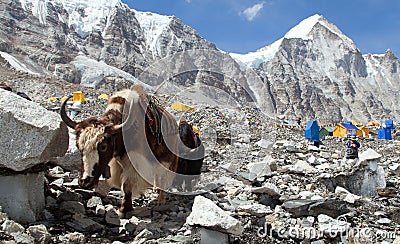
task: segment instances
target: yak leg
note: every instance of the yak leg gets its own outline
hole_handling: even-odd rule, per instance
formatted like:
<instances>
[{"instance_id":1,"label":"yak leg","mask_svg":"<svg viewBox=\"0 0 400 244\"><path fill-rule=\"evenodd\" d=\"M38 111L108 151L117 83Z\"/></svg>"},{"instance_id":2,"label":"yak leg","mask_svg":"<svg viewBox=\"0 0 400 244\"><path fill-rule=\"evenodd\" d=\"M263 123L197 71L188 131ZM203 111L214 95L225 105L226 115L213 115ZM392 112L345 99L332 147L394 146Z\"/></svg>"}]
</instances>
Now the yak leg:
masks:
<instances>
[{"instance_id":1,"label":"yak leg","mask_svg":"<svg viewBox=\"0 0 400 244\"><path fill-rule=\"evenodd\" d=\"M124 213L125 214L128 212L133 210L132 201L132 188L130 184L126 182L124 182L124 183L121 190L124 192L124 198L121 203L120 212Z\"/></svg>"},{"instance_id":2,"label":"yak leg","mask_svg":"<svg viewBox=\"0 0 400 244\"><path fill-rule=\"evenodd\" d=\"M121 201L120 212L125 214L125 213L129 212L133 210L132 201L132 193L130 192L126 192L124 195L124 199Z\"/></svg>"},{"instance_id":3,"label":"yak leg","mask_svg":"<svg viewBox=\"0 0 400 244\"><path fill-rule=\"evenodd\" d=\"M159 189L158 192L159 194L157 202L157 205L165 205L166 201L166 196L165 191Z\"/></svg>"}]
</instances>

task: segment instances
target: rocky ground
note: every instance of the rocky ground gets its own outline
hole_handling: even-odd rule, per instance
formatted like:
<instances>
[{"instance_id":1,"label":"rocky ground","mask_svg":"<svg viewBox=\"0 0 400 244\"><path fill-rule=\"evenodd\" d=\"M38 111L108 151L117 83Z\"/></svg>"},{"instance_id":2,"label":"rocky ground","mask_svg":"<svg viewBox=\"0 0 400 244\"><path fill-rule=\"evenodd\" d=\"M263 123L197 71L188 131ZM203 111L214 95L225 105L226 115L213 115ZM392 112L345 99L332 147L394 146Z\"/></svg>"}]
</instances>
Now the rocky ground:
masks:
<instances>
[{"instance_id":1,"label":"rocky ground","mask_svg":"<svg viewBox=\"0 0 400 244\"><path fill-rule=\"evenodd\" d=\"M77 183L79 165L64 167L62 163L48 162L46 173L46 208L43 214L43 220L27 225L22 225L8 218L7 214L0 212L0 243L207 243L400 243L400 142L396 140L390 141L379 141L375 139L361 139L360 157L364 154L367 160L363 163L344 160L345 140L341 138L327 138L319 148L304 140L302 129L276 127L277 123L253 108L234 110L200 105L196 111L174 115L185 117L199 128L206 147L206 156L199 186L209 190L197 195L169 194L166 205L159 206L155 205L157 194L150 191L143 197L134 199L134 211L123 217L118 210L121 191L114 189L105 196L97 192L80 189ZM98 116L105 107L106 101L96 99L83 104L81 113L76 116L77 120L91 116ZM42 89L45 97L57 92L59 96L77 89L74 84L69 90L58 89L58 83L51 82ZM18 89L24 88L26 93L31 96L39 92L40 88L31 89L17 79L6 82ZM37 103L56 112L61 103L48 103L42 99Z\"/></svg>"}]
</instances>

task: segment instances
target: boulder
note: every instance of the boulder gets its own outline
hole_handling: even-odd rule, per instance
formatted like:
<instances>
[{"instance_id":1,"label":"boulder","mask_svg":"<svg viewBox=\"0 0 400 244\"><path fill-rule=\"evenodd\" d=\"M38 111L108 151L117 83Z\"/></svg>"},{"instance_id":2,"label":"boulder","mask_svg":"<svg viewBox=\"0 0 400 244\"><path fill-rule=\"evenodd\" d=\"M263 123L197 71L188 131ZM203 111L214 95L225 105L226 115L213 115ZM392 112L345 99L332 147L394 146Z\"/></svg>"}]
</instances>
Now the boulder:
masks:
<instances>
[{"instance_id":1,"label":"boulder","mask_svg":"<svg viewBox=\"0 0 400 244\"><path fill-rule=\"evenodd\" d=\"M40 216L43 211L45 206L44 185L44 172L37 173L33 173L13 175L4 176L0 176L0 204L11 219L13 219L21 223L27 223L36 221Z\"/></svg>"},{"instance_id":2,"label":"boulder","mask_svg":"<svg viewBox=\"0 0 400 244\"><path fill-rule=\"evenodd\" d=\"M378 164L381 155L377 153L372 149L368 149L360 155L360 162L359 166L349 173L343 173L339 174L332 178L328 179L323 179L322 182L326 185L329 190L334 191L337 186L340 186L346 189L352 193L361 196L369 197L373 197L378 196L377 189L384 189L386 186L385 172L383 167Z\"/></svg>"},{"instance_id":3,"label":"boulder","mask_svg":"<svg viewBox=\"0 0 400 244\"><path fill-rule=\"evenodd\" d=\"M200 226L217 231L225 233L237 235L241 235L244 229L240 221L232 217L226 212L220 208L214 203L210 200L202 196L196 196L193 204L192 211L186 220L186 224L193 226Z\"/></svg>"},{"instance_id":4,"label":"boulder","mask_svg":"<svg viewBox=\"0 0 400 244\"><path fill-rule=\"evenodd\" d=\"M23 171L36 165L53 159L58 156L63 156L66 152L68 148L68 130L58 114L49 111L35 103L21 97L9 91L0 90L0 119L2 122L0 125L0 131L2 131L0 153L0 168L6 168L15 171Z\"/></svg>"}]
</instances>

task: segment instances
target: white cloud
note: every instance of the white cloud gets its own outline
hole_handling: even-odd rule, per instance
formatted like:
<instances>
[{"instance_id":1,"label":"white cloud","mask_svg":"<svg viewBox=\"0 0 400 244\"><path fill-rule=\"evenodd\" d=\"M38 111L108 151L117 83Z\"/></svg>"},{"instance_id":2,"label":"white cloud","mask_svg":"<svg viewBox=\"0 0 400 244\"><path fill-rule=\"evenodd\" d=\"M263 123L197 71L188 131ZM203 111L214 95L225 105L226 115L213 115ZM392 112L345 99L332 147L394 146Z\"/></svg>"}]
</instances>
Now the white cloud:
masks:
<instances>
[{"instance_id":1,"label":"white cloud","mask_svg":"<svg viewBox=\"0 0 400 244\"><path fill-rule=\"evenodd\" d=\"M191 3L191 0L184 0L188 3Z\"/></svg>"},{"instance_id":2,"label":"white cloud","mask_svg":"<svg viewBox=\"0 0 400 244\"><path fill-rule=\"evenodd\" d=\"M248 21L252 21L257 15L264 6L264 2L260 3L259 3L247 8L238 14L241 16L244 16Z\"/></svg>"}]
</instances>

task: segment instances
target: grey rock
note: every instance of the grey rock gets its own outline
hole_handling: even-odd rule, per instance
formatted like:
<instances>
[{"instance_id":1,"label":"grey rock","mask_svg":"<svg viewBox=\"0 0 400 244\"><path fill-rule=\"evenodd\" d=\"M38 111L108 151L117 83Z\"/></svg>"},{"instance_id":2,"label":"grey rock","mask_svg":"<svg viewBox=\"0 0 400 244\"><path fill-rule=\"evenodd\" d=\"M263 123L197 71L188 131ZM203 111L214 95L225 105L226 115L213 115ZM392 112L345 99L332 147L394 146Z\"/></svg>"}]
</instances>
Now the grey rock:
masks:
<instances>
[{"instance_id":1,"label":"grey rock","mask_svg":"<svg viewBox=\"0 0 400 244\"><path fill-rule=\"evenodd\" d=\"M137 225L136 225L129 220L125 219L120 219L121 223L122 229L130 233L133 233L136 229Z\"/></svg>"},{"instance_id":2,"label":"grey rock","mask_svg":"<svg viewBox=\"0 0 400 244\"><path fill-rule=\"evenodd\" d=\"M71 191L63 191L58 197L59 200L64 201L72 201L81 202L83 198L81 194Z\"/></svg>"},{"instance_id":3,"label":"grey rock","mask_svg":"<svg viewBox=\"0 0 400 244\"><path fill-rule=\"evenodd\" d=\"M98 205L102 205L102 201L100 197L94 196L88 200L87 205L86 203L87 208L95 208L96 206L96 209Z\"/></svg>"},{"instance_id":4,"label":"grey rock","mask_svg":"<svg viewBox=\"0 0 400 244\"><path fill-rule=\"evenodd\" d=\"M73 221L67 222L67 225L72 228L80 232L98 232L104 229L104 226L80 214L74 214L73 219Z\"/></svg>"},{"instance_id":5,"label":"grey rock","mask_svg":"<svg viewBox=\"0 0 400 244\"><path fill-rule=\"evenodd\" d=\"M34 243L35 239L31 236L26 233L18 232L10 234L12 235L17 244L18 243L25 244L30 244Z\"/></svg>"},{"instance_id":6,"label":"grey rock","mask_svg":"<svg viewBox=\"0 0 400 244\"><path fill-rule=\"evenodd\" d=\"M319 201L309 206L309 213L307 213L311 216L315 216L315 217L321 214L327 215L331 217L336 218L351 211L348 206L348 204L346 201L339 199L327 199L323 201Z\"/></svg>"},{"instance_id":7,"label":"grey rock","mask_svg":"<svg viewBox=\"0 0 400 244\"><path fill-rule=\"evenodd\" d=\"M216 244L228 244L229 242L229 237L226 233L216 232L218 231L209 230L204 228L200 228L200 243L203 244L215 243Z\"/></svg>"},{"instance_id":8,"label":"grey rock","mask_svg":"<svg viewBox=\"0 0 400 244\"><path fill-rule=\"evenodd\" d=\"M251 188L251 192L253 193L262 194L267 194L274 197L278 197L281 195L280 192L280 191L277 186L271 183L266 183L261 186L262 187L257 187Z\"/></svg>"},{"instance_id":9,"label":"grey rock","mask_svg":"<svg viewBox=\"0 0 400 244\"><path fill-rule=\"evenodd\" d=\"M55 167L54 167L48 170L49 177L50 176L56 178L61 178L68 177L69 175L69 173L65 173L63 169L64 168L62 168L58 166L57 166Z\"/></svg>"},{"instance_id":10,"label":"grey rock","mask_svg":"<svg viewBox=\"0 0 400 244\"><path fill-rule=\"evenodd\" d=\"M59 208L60 211L73 214L79 214L84 215L86 211L84 206L81 202L73 201L65 201L60 203Z\"/></svg>"},{"instance_id":11,"label":"grey rock","mask_svg":"<svg viewBox=\"0 0 400 244\"><path fill-rule=\"evenodd\" d=\"M299 160L293 165L288 165L281 167L286 170L287 170L292 173L311 173L316 171L314 167L313 167L305 161L301 160Z\"/></svg>"},{"instance_id":12,"label":"grey rock","mask_svg":"<svg viewBox=\"0 0 400 244\"><path fill-rule=\"evenodd\" d=\"M96 215L104 216L106 214L106 210L104 206L102 205L97 205L95 211Z\"/></svg>"},{"instance_id":13,"label":"grey rock","mask_svg":"<svg viewBox=\"0 0 400 244\"><path fill-rule=\"evenodd\" d=\"M43 243L48 243L48 242L50 238L50 234L48 231L46 226L42 224L38 225L31 226L27 228L27 232L34 238L36 242Z\"/></svg>"},{"instance_id":14,"label":"grey rock","mask_svg":"<svg viewBox=\"0 0 400 244\"><path fill-rule=\"evenodd\" d=\"M7 219L8 221L8 215L6 213L2 212L0 212L0 224L3 224Z\"/></svg>"},{"instance_id":15,"label":"grey rock","mask_svg":"<svg viewBox=\"0 0 400 244\"><path fill-rule=\"evenodd\" d=\"M3 211L7 213L10 218L22 223L29 223L38 220L45 207L44 184L44 175L43 171L38 173L19 174L6 176L0 176L0 205L3 206Z\"/></svg>"},{"instance_id":16,"label":"grey rock","mask_svg":"<svg viewBox=\"0 0 400 244\"><path fill-rule=\"evenodd\" d=\"M385 225L389 225L392 221L390 219L386 218L380 218L382 219L378 219L377 222L378 224Z\"/></svg>"},{"instance_id":17,"label":"grey rock","mask_svg":"<svg viewBox=\"0 0 400 244\"><path fill-rule=\"evenodd\" d=\"M177 235L170 238L170 239L175 242L184 244L188 244L193 243L193 238L189 236L179 235Z\"/></svg>"},{"instance_id":18,"label":"grey rock","mask_svg":"<svg viewBox=\"0 0 400 244\"><path fill-rule=\"evenodd\" d=\"M5 221L4 221L1 227L2 227L2 229L5 233L10 234L20 232L24 232L25 230L25 228L20 224L12 220L7 220Z\"/></svg>"},{"instance_id":19,"label":"grey rock","mask_svg":"<svg viewBox=\"0 0 400 244\"><path fill-rule=\"evenodd\" d=\"M152 239L154 235L153 234L150 230L146 229L143 230L135 236L134 241L134 243L143 243L143 241L145 241L149 239Z\"/></svg>"},{"instance_id":20,"label":"grey rock","mask_svg":"<svg viewBox=\"0 0 400 244\"><path fill-rule=\"evenodd\" d=\"M210 200L204 197L200 196L196 196L193 204L192 211L186 220L186 224L194 226L202 226L214 230L220 231L226 233L230 233L236 235L241 235L243 231L243 227L241 223L236 219L232 217L226 212L221 209Z\"/></svg>"},{"instance_id":21,"label":"grey rock","mask_svg":"<svg viewBox=\"0 0 400 244\"><path fill-rule=\"evenodd\" d=\"M270 207L268 207L262 204L256 203L249 203L251 204L242 205L238 206L237 209L240 213L241 212L247 213L254 216L265 216L265 215L273 213L273 212Z\"/></svg>"},{"instance_id":22,"label":"grey rock","mask_svg":"<svg viewBox=\"0 0 400 244\"><path fill-rule=\"evenodd\" d=\"M360 162L369 161L374 161L379 160L382 156L382 155L378 153L374 150L370 148L368 148L368 149L362 152L359 156L359 160Z\"/></svg>"},{"instance_id":23,"label":"grey rock","mask_svg":"<svg viewBox=\"0 0 400 244\"><path fill-rule=\"evenodd\" d=\"M386 186L385 173L383 167L377 165L376 159L364 161L364 165L361 165L352 172L351 173L339 174L332 178L326 178L322 180L329 190L334 191L336 186L340 186L348 190L352 193L356 195L362 196L373 197L378 195L377 190L379 188L385 188Z\"/></svg>"},{"instance_id":24,"label":"grey rock","mask_svg":"<svg viewBox=\"0 0 400 244\"><path fill-rule=\"evenodd\" d=\"M315 200L303 199L299 199L295 200L288 200L283 203L282 207L293 215L293 217L312 216L316 217L321 214L328 215L335 218L346 213L350 212L346 202L342 200L336 199Z\"/></svg>"},{"instance_id":25,"label":"grey rock","mask_svg":"<svg viewBox=\"0 0 400 244\"><path fill-rule=\"evenodd\" d=\"M58 156L64 155L68 147L68 131L66 126L58 115L45 109L37 104L10 92L0 89L0 119L2 122L0 125L0 130L8 132L2 134L1 140L0 157L0 167L7 168L16 171L22 171L38 164L49 161Z\"/></svg>"},{"instance_id":26,"label":"grey rock","mask_svg":"<svg viewBox=\"0 0 400 244\"><path fill-rule=\"evenodd\" d=\"M50 183L50 186L58 186L56 187L60 188L62 187L64 183L64 179L62 178L58 178L60 179L57 179Z\"/></svg>"},{"instance_id":27,"label":"grey rock","mask_svg":"<svg viewBox=\"0 0 400 244\"><path fill-rule=\"evenodd\" d=\"M68 243L86 243L86 238L84 234L77 232L72 232L74 233L69 233L64 236L63 237L64 241Z\"/></svg>"},{"instance_id":28,"label":"grey rock","mask_svg":"<svg viewBox=\"0 0 400 244\"><path fill-rule=\"evenodd\" d=\"M248 171L248 175L245 177L251 181L253 181L257 178L259 177L271 175L272 171L269 166L269 162L271 161L271 157L269 156L267 156L267 157L263 159L263 161L255 163L249 163L247 166Z\"/></svg>"},{"instance_id":29,"label":"grey rock","mask_svg":"<svg viewBox=\"0 0 400 244\"><path fill-rule=\"evenodd\" d=\"M297 200L288 200L283 203L282 207L293 215L295 218L303 216L308 216L309 214L309 208L311 205L316 203L318 201L312 200L303 199L299 199Z\"/></svg>"},{"instance_id":30,"label":"grey rock","mask_svg":"<svg viewBox=\"0 0 400 244\"><path fill-rule=\"evenodd\" d=\"M118 210L117 210L111 205L107 205L105 211L106 209L105 219L108 224L116 226L120 226L121 225L119 217Z\"/></svg>"}]
</instances>

